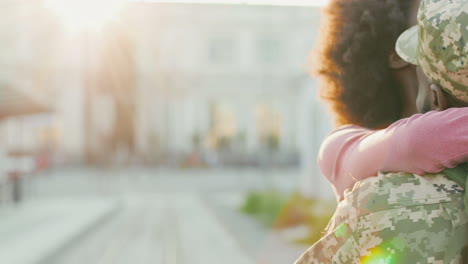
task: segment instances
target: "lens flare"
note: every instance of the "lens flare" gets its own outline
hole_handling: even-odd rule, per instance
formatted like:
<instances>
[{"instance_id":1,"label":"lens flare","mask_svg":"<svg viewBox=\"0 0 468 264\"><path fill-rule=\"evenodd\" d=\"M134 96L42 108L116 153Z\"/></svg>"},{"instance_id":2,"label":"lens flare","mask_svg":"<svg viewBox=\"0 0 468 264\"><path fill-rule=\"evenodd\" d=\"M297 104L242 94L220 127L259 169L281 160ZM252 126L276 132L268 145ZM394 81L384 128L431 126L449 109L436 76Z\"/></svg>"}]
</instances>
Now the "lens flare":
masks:
<instances>
[{"instance_id":1,"label":"lens flare","mask_svg":"<svg viewBox=\"0 0 468 264\"><path fill-rule=\"evenodd\" d=\"M335 231L335 236L337 237L341 237L345 236L348 232L348 228L346 224L341 224Z\"/></svg>"},{"instance_id":2,"label":"lens flare","mask_svg":"<svg viewBox=\"0 0 468 264\"><path fill-rule=\"evenodd\" d=\"M400 262L405 253L405 246L403 241L397 238L381 243L381 245L375 247L369 250L369 253L361 258L361 264L396 264Z\"/></svg>"}]
</instances>

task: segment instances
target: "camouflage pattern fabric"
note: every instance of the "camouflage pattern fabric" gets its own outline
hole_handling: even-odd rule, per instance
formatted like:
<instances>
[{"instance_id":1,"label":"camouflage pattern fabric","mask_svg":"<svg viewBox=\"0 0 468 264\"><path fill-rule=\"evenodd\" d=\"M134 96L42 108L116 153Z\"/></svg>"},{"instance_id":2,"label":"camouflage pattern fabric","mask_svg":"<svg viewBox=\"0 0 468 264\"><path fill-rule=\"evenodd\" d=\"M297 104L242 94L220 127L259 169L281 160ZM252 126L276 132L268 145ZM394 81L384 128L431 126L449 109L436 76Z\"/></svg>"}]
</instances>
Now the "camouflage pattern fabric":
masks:
<instances>
[{"instance_id":1,"label":"camouflage pattern fabric","mask_svg":"<svg viewBox=\"0 0 468 264\"><path fill-rule=\"evenodd\" d=\"M403 263L420 264L424 263L441 264L453 264L468 263L466 257L461 251L466 252L468 245L468 216L464 207L462 187L442 174L430 174L423 176L404 173L390 173L372 177L356 183L352 191L346 193L345 198L339 205L322 238L312 246L297 260L295 264L320 264L331 263L336 264L375 263L384 264Z\"/></svg>"},{"instance_id":2,"label":"camouflage pattern fabric","mask_svg":"<svg viewBox=\"0 0 468 264\"><path fill-rule=\"evenodd\" d=\"M468 0L422 0L418 12L418 24L404 32L398 39L396 45L396 51L403 60L418 65L432 82L437 84L443 89L461 101L468 102ZM467 174L466 164L464 168L446 169L446 175L453 180L457 181L463 188L468 187ZM468 205L468 192L465 196L465 205ZM462 183L459 179L464 180Z\"/></svg>"},{"instance_id":3,"label":"camouflage pattern fabric","mask_svg":"<svg viewBox=\"0 0 468 264\"><path fill-rule=\"evenodd\" d=\"M467 180L468 172L468 164L464 163L465 164L461 164L454 168L447 168L441 172L449 178L449 179L454 181L461 186L464 186L465 193L464 195L464 199L465 209L468 213L468 192L465 191L468 189L468 178Z\"/></svg>"},{"instance_id":4,"label":"camouflage pattern fabric","mask_svg":"<svg viewBox=\"0 0 468 264\"><path fill-rule=\"evenodd\" d=\"M437 84L449 93L464 102L468 102L468 0L422 0L418 14L418 24L404 32L399 38L396 45L396 50L402 59L414 64L419 65L432 82Z\"/></svg>"}]
</instances>

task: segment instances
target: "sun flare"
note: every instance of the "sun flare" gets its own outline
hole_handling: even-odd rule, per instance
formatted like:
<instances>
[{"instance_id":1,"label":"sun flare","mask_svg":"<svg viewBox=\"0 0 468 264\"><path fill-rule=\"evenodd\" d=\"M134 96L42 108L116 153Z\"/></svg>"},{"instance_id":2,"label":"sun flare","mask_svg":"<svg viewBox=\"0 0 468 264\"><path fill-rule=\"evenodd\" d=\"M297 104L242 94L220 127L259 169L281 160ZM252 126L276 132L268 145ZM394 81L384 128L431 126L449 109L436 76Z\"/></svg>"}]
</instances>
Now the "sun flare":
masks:
<instances>
[{"instance_id":1,"label":"sun flare","mask_svg":"<svg viewBox=\"0 0 468 264\"><path fill-rule=\"evenodd\" d=\"M73 31L80 30L93 30L100 29L105 24L116 17L124 4L124 0L46 0L46 7L54 12L62 20L64 25L69 29Z\"/></svg>"}]
</instances>

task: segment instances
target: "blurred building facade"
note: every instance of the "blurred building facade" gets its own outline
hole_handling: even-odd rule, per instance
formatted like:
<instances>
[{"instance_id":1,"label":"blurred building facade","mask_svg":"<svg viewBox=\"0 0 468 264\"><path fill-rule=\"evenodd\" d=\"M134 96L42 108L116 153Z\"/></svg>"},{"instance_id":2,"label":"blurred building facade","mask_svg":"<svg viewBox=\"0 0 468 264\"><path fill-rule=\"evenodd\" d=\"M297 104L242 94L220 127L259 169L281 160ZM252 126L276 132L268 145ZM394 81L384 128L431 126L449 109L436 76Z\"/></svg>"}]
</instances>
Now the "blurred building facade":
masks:
<instances>
[{"instance_id":1,"label":"blurred building facade","mask_svg":"<svg viewBox=\"0 0 468 264\"><path fill-rule=\"evenodd\" d=\"M244 155L255 154L272 148L281 153L292 155L299 152L301 143L298 134L301 88L308 82L307 57L314 45L319 19L319 12L317 8L252 6L240 5L185 5L139 4L130 9L128 18L136 49L135 56L137 71L137 102L135 145L138 152L151 156L156 149L167 153L188 153L197 148L210 149L226 148Z\"/></svg>"},{"instance_id":2,"label":"blurred building facade","mask_svg":"<svg viewBox=\"0 0 468 264\"><path fill-rule=\"evenodd\" d=\"M319 144L330 127L324 106L318 103L316 85L308 75L308 58L319 32L319 8L236 5L202 5L147 3L132 2L124 8L118 20L111 23L101 32L69 32L41 1L10 0L1 2L13 8L0 8L5 21L0 26L0 35L3 39L1 52L2 84L16 87L49 103L55 113L27 118L0 121L1 145L3 149L15 149L15 144L32 151L46 150L55 154L55 159L68 163L80 163L91 161L96 163L131 162L154 164L161 162L174 162L181 164L194 153L200 154L208 165L217 165L224 154L234 160L257 164L273 156L287 165L302 163L303 175L319 174L315 161Z\"/></svg>"}]
</instances>

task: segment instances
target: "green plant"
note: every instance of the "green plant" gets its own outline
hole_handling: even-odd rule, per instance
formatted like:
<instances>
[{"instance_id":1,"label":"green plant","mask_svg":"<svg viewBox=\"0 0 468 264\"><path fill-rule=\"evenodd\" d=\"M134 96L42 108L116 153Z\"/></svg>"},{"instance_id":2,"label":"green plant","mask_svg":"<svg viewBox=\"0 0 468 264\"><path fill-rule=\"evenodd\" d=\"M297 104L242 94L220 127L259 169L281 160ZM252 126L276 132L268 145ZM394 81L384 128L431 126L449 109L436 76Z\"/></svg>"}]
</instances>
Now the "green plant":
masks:
<instances>
[{"instance_id":1,"label":"green plant","mask_svg":"<svg viewBox=\"0 0 468 264\"><path fill-rule=\"evenodd\" d=\"M336 205L334 201L323 200L304 197L304 196L297 192L291 195L275 225L275 228L284 228L301 225L307 226L308 230L307 234L304 234L304 237L293 241L296 243L310 245L314 243L321 238L324 230L333 215Z\"/></svg>"},{"instance_id":2,"label":"green plant","mask_svg":"<svg viewBox=\"0 0 468 264\"><path fill-rule=\"evenodd\" d=\"M275 222L283 207L286 200L286 196L275 190L267 190L265 191L252 191L248 193L244 202L241 207L241 211L247 214L252 216L258 220L263 224L267 226L272 226Z\"/></svg>"},{"instance_id":3,"label":"green plant","mask_svg":"<svg viewBox=\"0 0 468 264\"><path fill-rule=\"evenodd\" d=\"M258 213L261 209L261 198L262 200L260 193L256 192L249 192L241 208L241 211L247 214L253 215Z\"/></svg>"},{"instance_id":4,"label":"green plant","mask_svg":"<svg viewBox=\"0 0 468 264\"><path fill-rule=\"evenodd\" d=\"M266 139L266 144L267 146L270 151L274 151L278 150L279 146L279 136L275 134L269 134L267 138Z\"/></svg>"},{"instance_id":5,"label":"green plant","mask_svg":"<svg viewBox=\"0 0 468 264\"><path fill-rule=\"evenodd\" d=\"M201 135L197 132L192 135L192 139L193 147L194 145L195 149L199 149L201 145L202 141L202 139Z\"/></svg>"},{"instance_id":6,"label":"green plant","mask_svg":"<svg viewBox=\"0 0 468 264\"><path fill-rule=\"evenodd\" d=\"M218 149L222 150L226 150L230 149L232 141L232 138L227 136L223 136L219 138L217 144Z\"/></svg>"},{"instance_id":7,"label":"green plant","mask_svg":"<svg viewBox=\"0 0 468 264\"><path fill-rule=\"evenodd\" d=\"M248 193L240 211L253 217L265 225L277 229L282 229L304 225L308 227L308 232L301 238L292 242L296 243L310 245L314 243L321 238L323 231L333 215L336 203L331 201L307 198L297 192L287 196L275 190L268 190L264 191L252 191Z\"/></svg>"}]
</instances>

